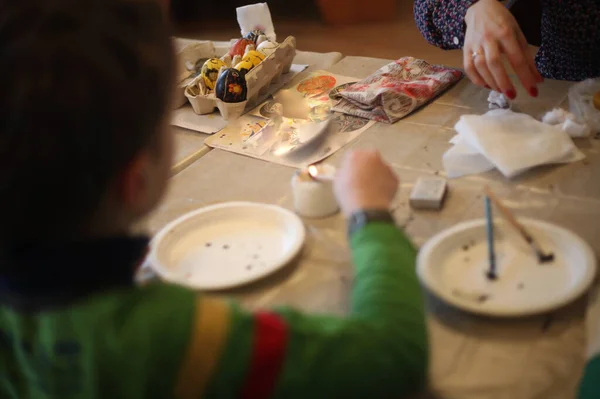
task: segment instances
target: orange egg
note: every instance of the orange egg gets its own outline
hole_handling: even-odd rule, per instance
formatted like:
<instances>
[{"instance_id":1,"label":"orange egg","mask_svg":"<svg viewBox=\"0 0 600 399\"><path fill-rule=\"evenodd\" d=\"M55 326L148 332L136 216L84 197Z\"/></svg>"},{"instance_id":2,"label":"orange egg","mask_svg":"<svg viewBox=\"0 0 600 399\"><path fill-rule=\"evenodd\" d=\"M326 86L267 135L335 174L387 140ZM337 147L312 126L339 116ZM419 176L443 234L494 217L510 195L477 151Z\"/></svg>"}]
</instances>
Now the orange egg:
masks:
<instances>
[{"instance_id":1,"label":"orange egg","mask_svg":"<svg viewBox=\"0 0 600 399\"><path fill-rule=\"evenodd\" d=\"M595 108L600 111L600 91L599 91L594 95L593 99L593 103Z\"/></svg>"},{"instance_id":2,"label":"orange egg","mask_svg":"<svg viewBox=\"0 0 600 399\"><path fill-rule=\"evenodd\" d=\"M255 44L252 40L243 38L242 39L238 39L233 45L228 54L232 57L237 56L235 55L243 56L246 50L246 46L249 45L253 45Z\"/></svg>"}]
</instances>

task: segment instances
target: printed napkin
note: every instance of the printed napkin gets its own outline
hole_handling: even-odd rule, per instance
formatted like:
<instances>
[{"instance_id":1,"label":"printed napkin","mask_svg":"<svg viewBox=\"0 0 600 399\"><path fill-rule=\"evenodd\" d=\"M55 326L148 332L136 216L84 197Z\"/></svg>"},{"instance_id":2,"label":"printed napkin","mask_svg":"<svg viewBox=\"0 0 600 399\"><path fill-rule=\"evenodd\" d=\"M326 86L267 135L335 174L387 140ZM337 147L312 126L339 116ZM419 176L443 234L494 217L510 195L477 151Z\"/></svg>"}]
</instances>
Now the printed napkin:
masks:
<instances>
[{"instance_id":1,"label":"printed napkin","mask_svg":"<svg viewBox=\"0 0 600 399\"><path fill-rule=\"evenodd\" d=\"M511 178L527 170L540 165L575 162L585 158L584 154L579 151L568 134L558 125L551 125L543 123L526 114L516 113L509 110L500 109L490 111L483 115L463 115L455 126L458 135L450 141L455 145L445 153L443 157L444 168L450 178L458 177L469 174L479 173L496 168L506 177Z\"/></svg>"},{"instance_id":2,"label":"printed napkin","mask_svg":"<svg viewBox=\"0 0 600 399\"><path fill-rule=\"evenodd\" d=\"M461 79L463 75L461 71L437 65L432 65L423 60L410 57L404 57L381 68L373 74L365 79L347 87L337 95L338 103L333 107L334 111L387 123L394 123L418 109L445 91Z\"/></svg>"}]
</instances>

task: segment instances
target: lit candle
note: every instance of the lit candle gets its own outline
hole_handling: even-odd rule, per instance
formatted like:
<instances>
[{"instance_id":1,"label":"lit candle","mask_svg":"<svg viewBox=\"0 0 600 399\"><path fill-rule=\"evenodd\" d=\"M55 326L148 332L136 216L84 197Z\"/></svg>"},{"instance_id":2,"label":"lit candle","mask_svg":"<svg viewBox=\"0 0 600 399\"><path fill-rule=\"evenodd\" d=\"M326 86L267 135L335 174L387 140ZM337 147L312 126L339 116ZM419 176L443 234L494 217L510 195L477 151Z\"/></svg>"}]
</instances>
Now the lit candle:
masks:
<instances>
[{"instance_id":1,"label":"lit candle","mask_svg":"<svg viewBox=\"0 0 600 399\"><path fill-rule=\"evenodd\" d=\"M310 218L322 218L336 213L339 209L333 190L332 179L320 179L324 176L330 176L321 174L319 167L315 165L311 165L307 169L297 172L292 178L292 186L294 205L296 212L302 216Z\"/></svg>"},{"instance_id":2,"label":"lit candle","mask_svg":"<svg viewBox=\"0 0 600 399\"><path fill-rule=\"evenodd\" d=\"M334 179L336 171L335 167L327 164L312 164L307 169L309 176L315 180L325 182L332 182Z\"/></svg>"}]
</instances>

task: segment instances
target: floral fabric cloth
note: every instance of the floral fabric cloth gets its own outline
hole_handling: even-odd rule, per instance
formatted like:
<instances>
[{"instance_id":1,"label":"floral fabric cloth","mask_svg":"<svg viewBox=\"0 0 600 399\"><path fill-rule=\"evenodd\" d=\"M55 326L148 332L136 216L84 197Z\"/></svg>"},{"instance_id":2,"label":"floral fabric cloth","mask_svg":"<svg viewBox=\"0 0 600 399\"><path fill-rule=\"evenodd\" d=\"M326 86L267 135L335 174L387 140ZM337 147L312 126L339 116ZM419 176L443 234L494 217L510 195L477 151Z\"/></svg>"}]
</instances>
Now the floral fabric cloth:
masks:
<instances>
[{"instance_id":1,"label":"floral fabric cloth","mask_svg":"<svg viewBox=\"0 0 600 399\"><path fill-rule=\"evenodd\" d=\"M441 94L462 78L463 73L458 70L437 65L432 65L422 60L411 57L404 57L383 67L365 79L349 86L335 96L339 101L332 110L347 114L386 123L394 123L423 106Z\"/></svg>"}]
</instances>

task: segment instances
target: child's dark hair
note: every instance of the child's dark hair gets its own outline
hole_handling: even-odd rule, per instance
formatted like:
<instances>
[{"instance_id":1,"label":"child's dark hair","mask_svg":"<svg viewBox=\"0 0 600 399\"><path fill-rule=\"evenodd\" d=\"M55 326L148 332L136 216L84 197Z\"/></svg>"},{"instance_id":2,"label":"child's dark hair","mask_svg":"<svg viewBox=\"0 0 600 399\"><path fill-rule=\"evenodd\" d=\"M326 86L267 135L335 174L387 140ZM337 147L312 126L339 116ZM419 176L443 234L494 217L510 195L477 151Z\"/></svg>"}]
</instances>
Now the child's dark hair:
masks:
<instances>
[{"instance_id":1,"label":"child's dark hair","mask_svg":"<svg viewBox=\"0 0 600 399\"><path fill-rule=\"evenodd\" d=\"M0 0L0 244L14 241L74 238L87 227L109 185L141 149L151 145L156 138L170 99L174 60L167 24L157 0Z\"/></svg>"}]
</instances>

